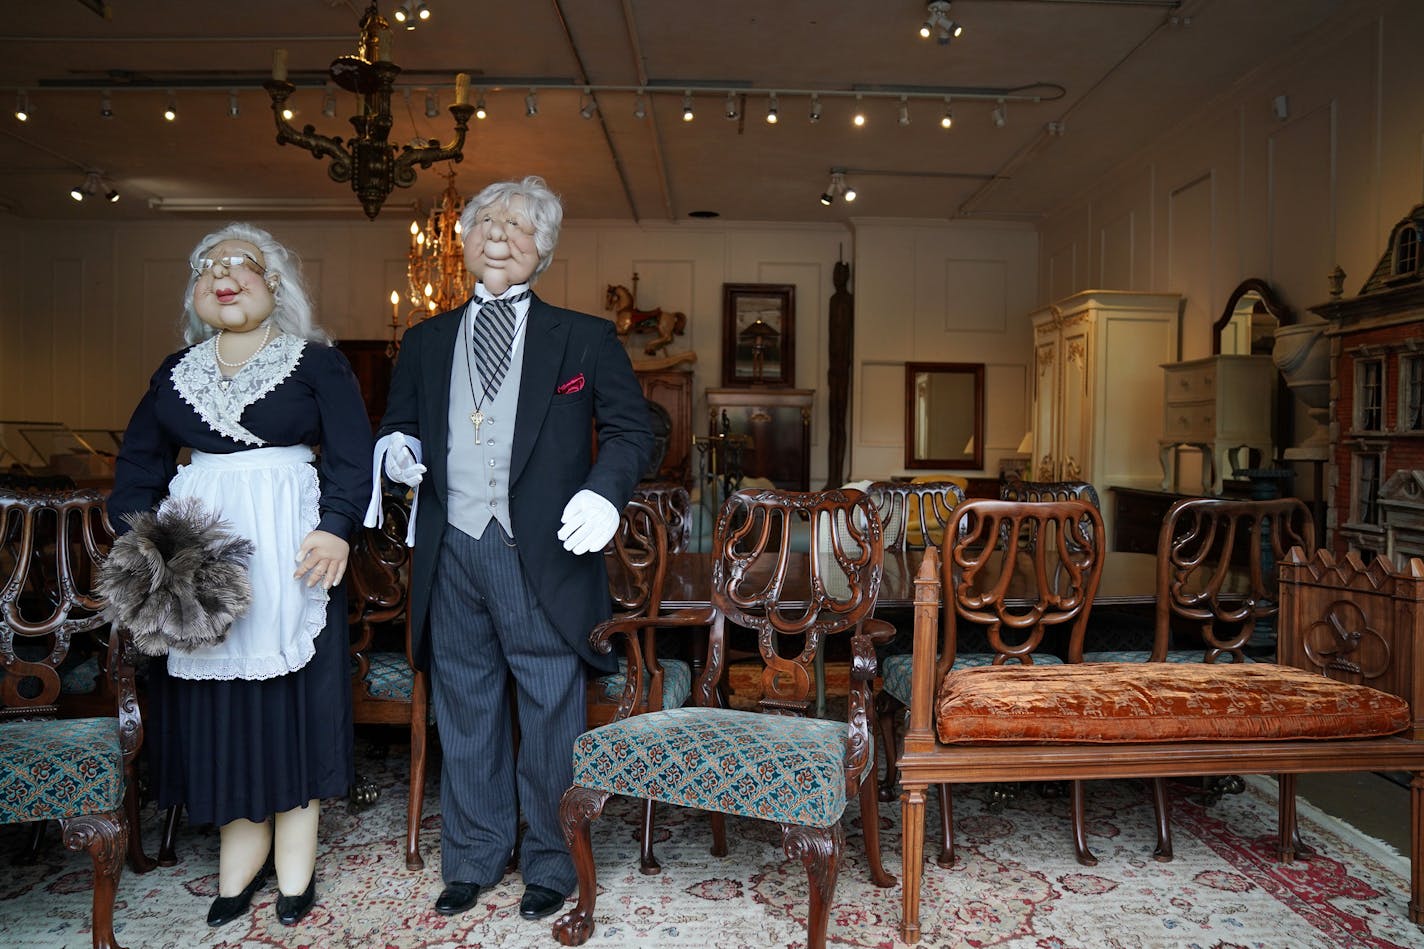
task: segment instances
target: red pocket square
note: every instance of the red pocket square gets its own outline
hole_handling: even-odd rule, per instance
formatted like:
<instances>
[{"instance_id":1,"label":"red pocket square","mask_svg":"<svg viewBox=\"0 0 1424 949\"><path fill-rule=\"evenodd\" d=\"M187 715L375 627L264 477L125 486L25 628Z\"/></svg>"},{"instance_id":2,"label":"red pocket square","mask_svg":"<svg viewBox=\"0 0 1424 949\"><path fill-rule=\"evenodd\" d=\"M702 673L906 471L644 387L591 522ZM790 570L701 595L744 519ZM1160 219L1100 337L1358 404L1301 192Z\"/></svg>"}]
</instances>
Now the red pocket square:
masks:
<instances>
[{"instance_id":1,"label":"red pocket square","mask_svg":"<svg viewBox=\"0 0 1424 949\"><path fill-rule=\"evenodd\" d=\"M582 390L585 384L585 379L584 374L580 373L561 384L556 389L556 393L562 395L576 393Z\"/></svg>"}]
</instances>

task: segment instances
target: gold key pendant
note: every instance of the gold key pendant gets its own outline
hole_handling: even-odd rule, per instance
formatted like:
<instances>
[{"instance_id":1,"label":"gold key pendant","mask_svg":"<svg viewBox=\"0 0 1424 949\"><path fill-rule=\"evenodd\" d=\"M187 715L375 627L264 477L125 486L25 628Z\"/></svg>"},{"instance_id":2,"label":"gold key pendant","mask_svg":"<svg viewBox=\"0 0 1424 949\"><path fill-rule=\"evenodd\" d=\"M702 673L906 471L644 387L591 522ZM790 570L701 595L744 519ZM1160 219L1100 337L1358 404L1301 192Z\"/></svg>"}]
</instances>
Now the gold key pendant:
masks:
<instances>
[{"instance_id":1,"label":"gold key pendant","mask_svg":"<svg viewBox=\"0 0 1424 949\"><path fill-rule=\"evenodd\" d=\"M486 417L482 411L477 408L469 417L474 427L475 438L474 440L476 445L482 444L480 437L480 428Z\"/></svg>"}]
</instances>

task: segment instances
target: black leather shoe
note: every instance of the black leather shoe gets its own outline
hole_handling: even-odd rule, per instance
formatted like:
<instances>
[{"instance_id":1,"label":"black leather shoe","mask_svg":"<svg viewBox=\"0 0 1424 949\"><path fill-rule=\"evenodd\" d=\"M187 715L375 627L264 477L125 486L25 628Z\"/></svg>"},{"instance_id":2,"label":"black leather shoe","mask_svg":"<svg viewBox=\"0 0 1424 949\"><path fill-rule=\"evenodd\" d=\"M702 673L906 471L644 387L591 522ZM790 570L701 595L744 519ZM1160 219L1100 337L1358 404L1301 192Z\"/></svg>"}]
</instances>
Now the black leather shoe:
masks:
<instances>
[{"instance_id":1,"label":"black leather shoe","mask_svg":"<svg viewBox=\"0 0 1424 949\"><path fill-rule=\"evenodd\" d=\"M278 920L283 924L289 926L294 925L304 918L314 905L315 899L315 872L312 876L304 892L300 895L290 896L279 893L275 908Z\"/></svg>"},{"instance_id":2,"label":"black leather shoe","mask_svg":"<svg viewBox=\"0 0 1424 949\"><path fill-rule=\"evenodd\" d=\"M449 916L462 913L473 907L480 897L481 887L474 882L452 881L445 888L435 902L435 908L438 913Z\"/></svg>"},{"instance_id":3,"label":"black leather shoe","mask_svg":"<svg viewBox=\"0 0 1424 949\"><path fill-rule=\"evenodd\" d=\"M252 898L265 883L270 869L270 864L264 864L251 881L239 894L229 897L220 896L214 899L207 916L207 924L212 927L222 926L238 918L248 911Z\"/></svg>"},{"instance_id":4,"label":"black leather shoe","mask_svg":"<svg viewBox=\"0 0 1424 949\"><path fill-rule=\"evenodd\" d=\"M535 920L552 915L564 905L565 895L558 891L538 885L531 884L526 886L520 905L520 916L526 919Z\"/></svg>"}]
</instances>

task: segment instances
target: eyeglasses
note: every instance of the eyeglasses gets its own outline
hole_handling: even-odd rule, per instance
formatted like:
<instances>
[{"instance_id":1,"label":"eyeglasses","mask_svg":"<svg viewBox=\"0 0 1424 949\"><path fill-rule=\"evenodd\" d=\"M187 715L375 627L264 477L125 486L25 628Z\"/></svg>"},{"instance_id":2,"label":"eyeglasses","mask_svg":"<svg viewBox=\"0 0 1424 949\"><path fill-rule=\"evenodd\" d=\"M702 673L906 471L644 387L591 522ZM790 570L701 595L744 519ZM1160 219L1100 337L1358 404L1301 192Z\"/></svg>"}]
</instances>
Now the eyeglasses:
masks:
<instances>
[{"instance_id":1,"label":"eyeglasses","mask_svg":"<svg viewBox=\"0 0 1424 949\"><path fill-rule=\"evenodd\" d=\"M260 276L266 273L265 268L248 255L243 254L210 258L200 258L193 270L194 274L199 277L209 275L215 266L220 266L229 273L239 269L246 269Z\"/></svg>"}]
</instances>

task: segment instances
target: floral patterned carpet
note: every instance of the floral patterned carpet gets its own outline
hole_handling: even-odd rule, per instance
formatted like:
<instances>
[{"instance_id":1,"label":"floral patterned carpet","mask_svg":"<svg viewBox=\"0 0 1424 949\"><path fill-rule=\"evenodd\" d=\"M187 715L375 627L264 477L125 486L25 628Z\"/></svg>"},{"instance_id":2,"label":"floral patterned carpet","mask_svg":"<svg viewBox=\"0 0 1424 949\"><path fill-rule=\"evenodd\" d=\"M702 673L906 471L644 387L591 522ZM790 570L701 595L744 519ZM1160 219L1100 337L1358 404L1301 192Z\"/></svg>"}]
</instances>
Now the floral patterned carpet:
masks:
<instances>
[{"instance_id":1,"label":"floral patterned carpet","mask_svg":"<svg viewBox=\"0 0 1424 949\"><path fill-rule=\"evenodd\" d=\"M1143 785L1099 782L1089 786L1090 841L1101 862L1090 870L1073 862L1065 799L1046 799L1028 787L998 815L987 811L985 788L965 788L955 797L960 862L951 870L927 865L922 901L923 945L1055 949L1071 947L1199 947L1203 949L1424 946L1424 933L1406 921L1407 861L1348 827L1303 806L1302 833L1321 855L1282 867L1269 855L1276 820L1271 786L1261 781L1207 809L1180 788L1174 798L1175 861L1152 861L1152 812ZM383 760L363 751L359 767L383 789L372 808L353 812L344 801L329 802L323 814L317 907L299 928L284 928L274 920L275 883L258 896L249 915L216 931L203 922L216 887L217 833L185 826L179 841L180 865L141 875L123 873L115 913L117 937L127 947L518 947L553 944L549 921L525 922L516 913L523 884L512 873L470 913L446 919L430 907L440 889L438 790L431 780L421 838L427 869L409 872L403 864L405 749L396 745ZM639 811L631 802L613 799L593 829L600 888L592 946L732 948L804 946L807 882L801 867L783 859L775 826L729 819L729 857L711 858L706 818L667 807L660 812L657 850L665 872L646 878L637 869ZM0 878L0 947L89 947L90 868L87 855L66 853L52 829L38 866L9 868ZM900 891L869 885L859 818L853 804L829 936L833 946L897 947ZM899 876L899 806L881 805L886 867ZM25 840L22 827L0 831L0 852L6 862ZM144 835L150 855L157 849L158 814L144 811ZM938 815L931 806L927 849L933 851Z\"/></svg>"}]
</instances>

